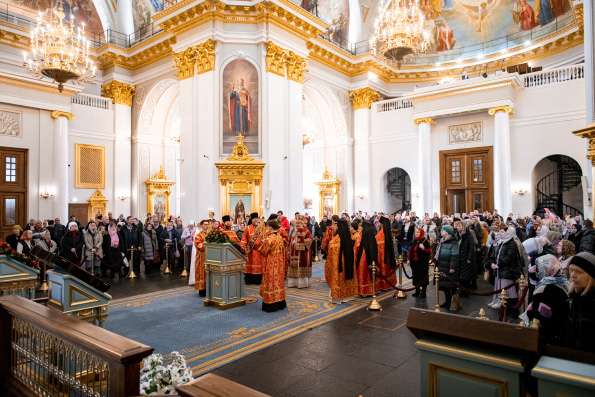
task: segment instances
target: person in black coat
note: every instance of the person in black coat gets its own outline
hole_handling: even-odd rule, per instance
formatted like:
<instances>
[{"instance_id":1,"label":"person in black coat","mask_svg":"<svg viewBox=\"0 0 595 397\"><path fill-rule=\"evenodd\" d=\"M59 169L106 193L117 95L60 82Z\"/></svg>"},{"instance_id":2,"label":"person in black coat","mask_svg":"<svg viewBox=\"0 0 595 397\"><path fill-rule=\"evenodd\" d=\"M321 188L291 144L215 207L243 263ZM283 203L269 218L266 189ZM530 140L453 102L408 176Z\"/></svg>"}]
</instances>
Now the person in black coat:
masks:
<instances>
[{"instance_id":1,"label":"person in black coat","mask_svg":"<svg viewBox=\"0 0 595 397\"><path fill-rule=\"evenodd\" d=\"M80 266L82 262L83 258L83 250L84 242L83 235L80 230L76 222L69 222L68 227L68 231L63 237L60 244L60 248L61 256L73 263Z\"/></svg>"},{"instance_id":2,"label":"person in black coat","mask_svg":"<svg viewBox=\"0 0 595 397\"><path fill-rule=\"evenodd\" d=\"M416 291L412 295L416 297L425 298L426 296L426 289L429 282L429 262L431 257L432 249L430 241L426 237L423 228L417 228L413 245L410 248L408 256L412 272L412 282Z\"/></svg>"},{"instance_id":3,"label":"person in black coat","mask_svg":"<svg viewBox=\"0 0 595 397\"><path fill-rule=\"evenodd\" d=\"M476 243L475 236L466 227L462 221L456 221L454 224L459 236L459 250L460 272L460 282L463 288L467 289L471 289L473 282L476 278L475 258L476 252Z\"/></svg>"},{"instance_id":4,"label":"person in black coat","mask_svg":"<svg viewBox=\"0 0 595 397\"><path fill-rule=\"evenodd\" d=\"M142 230L135 218L129 216L125 225L121 229L122 245L121 249L125 254L130 267L131 266L135 273L140 273L141 254L143 245Z\"/></svg>"},{"instance_id":5,"label":"person in black coat","mask_svg":"<svg viewBox=\"0 0 595 397\"><path fill-rule=\"evenodd\" d=\"M501 224L500 229L496 234L496 246L489 260L490 266L496 273L494 285L495 289L499 290L508 287L516 282L522 273L522 259L515 239L516 235L516 231L514 227L509 227L505 224ZM509 309L515 306L518 300L517 290L513 287L506 289L509 297L508 304ZM498 310L501 305L497 294L488 306Z\"/></svg>"},{"instance_id":6,"label":"person in black coat","mask_svg":"<svg viewBox=\"0 0 595 397\"><path fill-rule=\"evenodd\" d=\"M568 302L569 308L564 335L564 345L576 349L589 352L595 352L595 255L587 252L581 252L571 259L569 267L571 283Z\"/></svg>"},{"instance_id":7,"label":"person in black coat","mask_svg":"<svg viewBox=\"0 0 595 397\"><path fill-rule=\"evenodd\" d=\"M436 258L436 263L440 274L439 285L439 289L443 290L445 295L445 302L439 306L450 310L453 295L454 295L459 284L460 265L459 258L459 246L454 229L451 225L444 225L441 229L441 240L437 249Z\"/></svg>"},{"instance_id":8,"label":"person in black coat","mask_svg":"<svg viewBox=\"0 0 595 397\"><path fill-rule=\"evenodd\" d=\"M51 235L51 239L56 242L60 246L63 236L66 234L66 226L60 223L60 218L55 218L54 221L52 228L50 230Z\"/></svg>"},{"instance_id":9,"label":"person in black coat","mask_svg":"<svg viewBox=\"0 0 595 397\"><path fill-rule=\"evenodd\" d=\"M578 243L577 247L577 252L590 252L591 254L595 254L595 229L593 229L593 222L588 219L584 221L584 228L578 233L577 238Z\"/></svg>"},{"instance_id":10,"label":"person in black coat","mask_svg":"<svg viewBox=\"0 0 595 397\"><path fill-rule=\"evenodd\" d=\"M180 237L174 227L173 222L168 222L165 229L161 233L158 237L160 241L159 245L163 247L163 251L161 253L161 259L167 259L169 265L172 272L175 270L175 265L176 259L180 257L179 252L177 248L177 241L179 241Z\"/></svg>"},{"instance_id":11,"label":"person in black coat","mask_svg":"<svg viewBox=\"0 0 595 397\"><path fill-rule=\"evenodd\" d=\"M123 250L122 248L123 244L121 235L119 233L115 219L111 219L109 224L103 236L102 248L103 250L103 258L101 264L102 272L105 277L112 278L115 274L119 274L122 278L125 274L125 270L123 266Z\"/></svg>"},{"instance_id":12,"label":"person in black coat","mask_svg":"<svg viewBox=\"0 0 595 397\"><path fill-rule=\"evenodd\" d=\"M7 236L5 240L10 247L15 250L17 249L17 246L20 238L23 231L19 224L12 227L12 233L8 235Z\"/></svg>"},{"instance_id":13,"label":"person in black coat","mask_svg":"<svg viewBox=\"0 0 595 397\"><path fill-rule=\"evenodd\" d=\"M406 257L409 251L409 248L413 242L415 233L415 224L411 220L409 216L406 216L400 230L398 240L400 246L403 254L404 254ZM404 259L407 260L407 258Z\"/></svg>"}]
</instances>

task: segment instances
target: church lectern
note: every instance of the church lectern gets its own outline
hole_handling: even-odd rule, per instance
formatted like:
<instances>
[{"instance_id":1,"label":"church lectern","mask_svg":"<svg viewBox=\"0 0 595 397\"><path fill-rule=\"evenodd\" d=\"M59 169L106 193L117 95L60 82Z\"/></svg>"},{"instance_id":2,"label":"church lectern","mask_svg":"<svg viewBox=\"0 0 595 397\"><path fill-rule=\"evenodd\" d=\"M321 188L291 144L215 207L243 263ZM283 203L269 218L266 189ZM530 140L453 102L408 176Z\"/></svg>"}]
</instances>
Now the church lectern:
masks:
<instances>
[{"instance_id":1,"label":"church lectern","mask_svg":"<svg viewBox=\"0 0 595 397\"><path fill-rule=\"evenodd\" d=\"M537 329L523 327L518 325L420 309L411 308L406 325L418 338L416 345L420 352L421 374L421 395L441 397L450 396L480 396L508 397L525 396L529 385L529 376L530 370L538 360L539 348L539 335Z\"/></svg>"},{"instance_id":2,"label":"church lectern","mask_svg":"<svg viewBox=\"0 0 595 397\"><path fill-rule=\"evenodd\" d=\"M206 258L205 262L206 282L206 297L203 303L208 306L214 306L220 309L226 309L245 304L243 274L243 270L246 262L244 257L239 250L230 243L205 243Z\"/></svg>"}]
</instances>

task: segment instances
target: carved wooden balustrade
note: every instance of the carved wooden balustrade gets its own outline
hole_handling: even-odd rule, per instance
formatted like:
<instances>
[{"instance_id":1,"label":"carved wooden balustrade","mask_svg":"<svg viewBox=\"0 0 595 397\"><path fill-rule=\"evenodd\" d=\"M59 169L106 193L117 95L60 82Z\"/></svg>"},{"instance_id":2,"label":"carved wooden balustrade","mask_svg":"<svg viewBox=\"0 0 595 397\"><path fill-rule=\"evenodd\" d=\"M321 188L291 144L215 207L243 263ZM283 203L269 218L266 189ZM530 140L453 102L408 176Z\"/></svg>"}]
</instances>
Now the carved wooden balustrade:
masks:
<instances>
[{"instance_id":1,"label":"carved wooden balustrade","mask_svg":"<svg viewBox=\"0 0 595 397\"><path fill-rule=\"evenodd\" d=\"M114 396L114 397L139 395L140 366L143 359L152 353L152 348L64 314L56 310L17 296L0 297L0 396L87 396L91 397Z\"/></svg>"}]
</instances>

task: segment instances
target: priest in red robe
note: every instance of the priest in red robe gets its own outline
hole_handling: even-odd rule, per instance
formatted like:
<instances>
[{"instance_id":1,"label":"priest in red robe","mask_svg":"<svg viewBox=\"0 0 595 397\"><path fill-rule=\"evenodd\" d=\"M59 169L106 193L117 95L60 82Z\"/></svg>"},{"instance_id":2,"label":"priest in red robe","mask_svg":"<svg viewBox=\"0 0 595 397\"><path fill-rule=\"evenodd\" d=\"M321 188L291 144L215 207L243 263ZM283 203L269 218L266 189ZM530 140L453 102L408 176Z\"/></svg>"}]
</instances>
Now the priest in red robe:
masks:
<instances>
[{"instance_id":1,"label":"priest in red robe","mask_svg":"<svg viewBox=\"0 0 595 397\"><path fill-rule=\"evenodd\" d=\"M288 287L306 288L309 287L309 281L312 275L312 264L310 247L312 242L312 234L306 226L303 215L299 215L296 219L295 229L292 235L290 235L290 251L288 275Z\"/></svg>"},{"instance_id":2,"label":"priest in red robe","mask_svg":"<svg viewBox=\"0 0 595 397\"><path fill-rule=\"evenodd\" d=\"M279 232L280 226L278 220L274 219L267 222L268 230L268 235L261 240L256 242L254 248L260 252L263 258L262 277L262 282L260 286L260 294L262 298L262 310L266 312L272 312L286 308L285 291L285 244Z\"/></svg>"},{"instance_id":3,"label":"priest in red robe","mask_svg":"<svg viewBox=\"0 0 595 397\"><path fill-rule=\"evenodd\" d=\"M262 263L263 261L262 254L257 250L253 248L258 239L263 238L266 231L266 226L262 224L258 216L258 213L251 213L249 224L245 229L242 235L241 245L247 256L247 261L244 273L245 283L250 284L260 285L262 278Z\"/></svg>"}]
</instances>

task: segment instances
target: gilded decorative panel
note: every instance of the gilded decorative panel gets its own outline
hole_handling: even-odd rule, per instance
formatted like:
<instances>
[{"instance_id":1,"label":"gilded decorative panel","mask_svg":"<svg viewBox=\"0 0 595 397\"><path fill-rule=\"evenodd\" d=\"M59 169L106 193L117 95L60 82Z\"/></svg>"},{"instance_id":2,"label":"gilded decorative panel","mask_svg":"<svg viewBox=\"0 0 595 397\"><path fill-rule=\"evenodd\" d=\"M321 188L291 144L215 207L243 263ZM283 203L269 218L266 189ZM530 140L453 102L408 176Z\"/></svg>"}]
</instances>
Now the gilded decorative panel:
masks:
<instances>
[{"instance_id":1,"label":"gilded decorative panel","mask_svg":"<svg viewBox=\"0 0 595 397\"><path fill-rule=\"evenodd\" d=\"M0 135L17 137L21 135L22 116L20 112L17 112L5 110L0 110Z\"/></svg>"},{"instance_id":2,"label":"gilded decorative panel","mask_svg":"<svg viewBox=\"0 0 595 397\"><path fill-rule=\"evenodd\" d=\"M483 138L483 129L482 122L474 122L470 123L449 126L448 128L449 144L455 144L473 142L482 142Z\"/></svg>"},{"instance_id":3,"label":"gilded decorative panel","mask_svg":"<svg viewBox=\"0 0 595 397\"><path fill-rule=\"evenodd\" d=\"M105 150L104 146L100 146L84 144L76 144L75 149L75 188L92 189L101 189L105 188Z\"/></svg>"}]
</instances>

